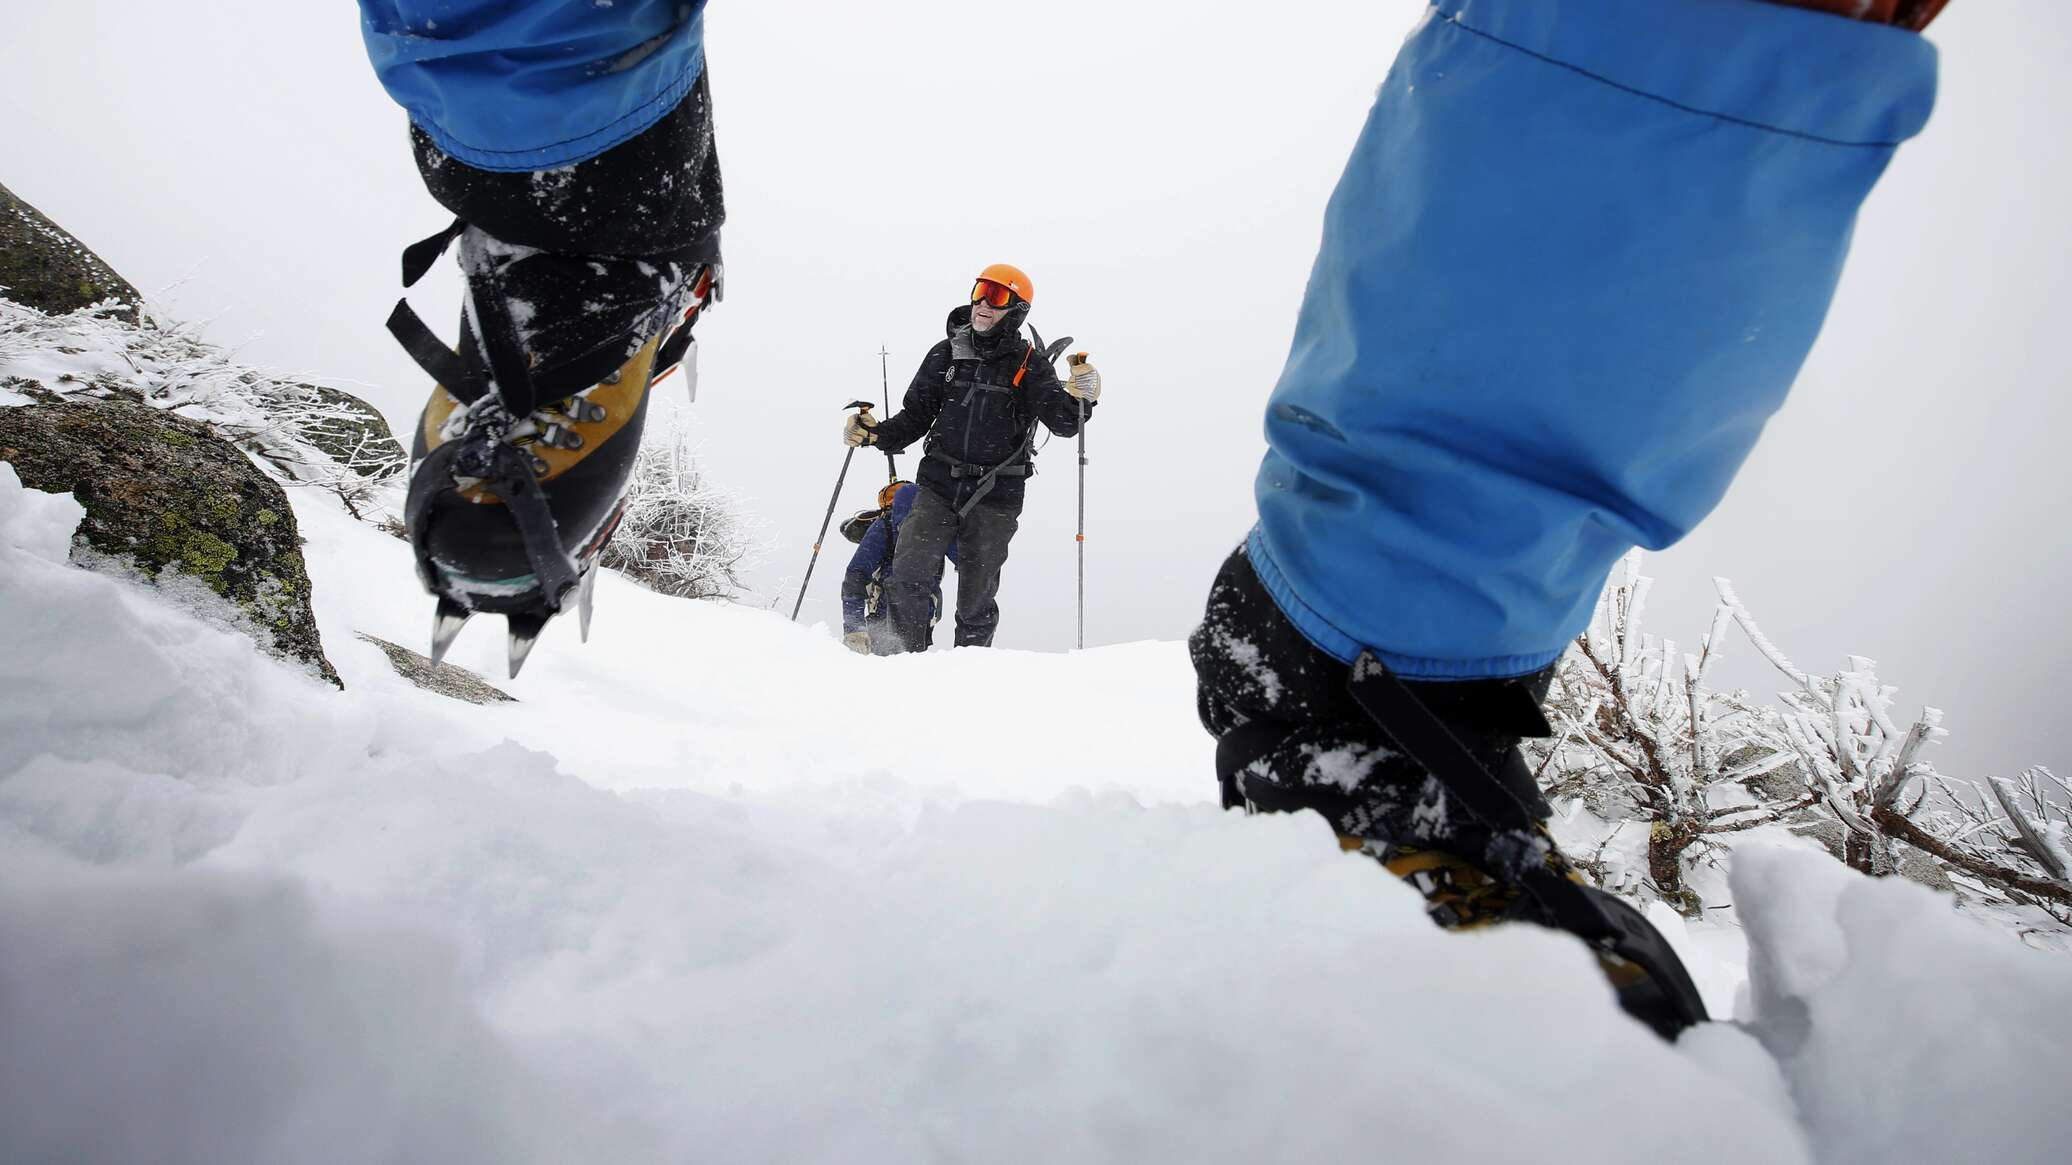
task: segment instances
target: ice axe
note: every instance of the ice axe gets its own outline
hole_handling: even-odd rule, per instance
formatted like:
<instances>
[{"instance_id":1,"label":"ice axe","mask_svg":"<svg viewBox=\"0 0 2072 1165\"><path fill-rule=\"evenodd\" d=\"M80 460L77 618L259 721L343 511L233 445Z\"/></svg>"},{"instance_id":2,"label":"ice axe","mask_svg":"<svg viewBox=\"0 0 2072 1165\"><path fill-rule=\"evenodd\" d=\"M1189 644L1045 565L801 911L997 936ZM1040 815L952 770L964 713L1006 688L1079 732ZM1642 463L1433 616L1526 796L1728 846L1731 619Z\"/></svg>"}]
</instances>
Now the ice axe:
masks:
<instances>
[{"instance_id":1,"label":"ice axe","mask_svg":"<svg viewBox=\"0 0 2072 1165\"><path fill-rule=\"evenodd\" d=\"M825 534L838 501L841 488L857 447L851 445L847 450L821 526L812 545L812 553L791 618L795 622L803 604L812 573L821 549ZM845 410L853 409L867 415L873 407L873 403L866 400L855 400L844 406Z\"/></svg>"},{"instance_id":2,"label":"ice axe","mask_svg":"<svg viewBox=\"0 0 2072 1165\"><path fill-rule=\"evenodd\" d=\"M1043 356L1046 362L1054 364L1060 355L1072 344L1074 337L1069 335L1063 337L1056 341L1046 345L1041 335L1034 326L1030 325L1029 330L1033 338L1035 351Z\"/></svg>"}]
</instances>

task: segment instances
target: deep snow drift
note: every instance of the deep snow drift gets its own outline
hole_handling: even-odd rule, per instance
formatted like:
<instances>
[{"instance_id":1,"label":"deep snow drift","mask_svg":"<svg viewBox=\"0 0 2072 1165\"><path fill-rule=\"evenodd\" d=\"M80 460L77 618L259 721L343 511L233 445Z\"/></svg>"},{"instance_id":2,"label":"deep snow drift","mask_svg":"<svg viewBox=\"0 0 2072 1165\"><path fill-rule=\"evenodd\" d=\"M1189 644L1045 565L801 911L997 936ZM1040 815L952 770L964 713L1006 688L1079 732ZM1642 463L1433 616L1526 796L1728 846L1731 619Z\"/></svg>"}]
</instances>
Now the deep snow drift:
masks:
<instances>
[{"instance_id":1,"label":"deep snow drift","mask_svg":"<svg viewBox=\"0 0 2072 1165\"><path fill-rule=\"evenodd\" d=\"M1414 894L1337 846L1314 816L1250 819L1218 811L1182 646L1142 643L1061 656L969 651L873 661L766 612L662 598L607 575L590 645L557 623L502 707L469 706L408 687L357 630L417 646L430 619L401 543L296 492L327 650L349 687L341 694L266 658L168 593L67 565L75 503L25 490L0 466L0 1159L37 1161L1014 1161L2047 1159L2072 1138L2072 1114L2054 1100L2072 1068L2072 965L1964 920L1917 886L1864 881L1820 855L1744 853L1734 887L1751 943L1748 1031L1717 1024L1670 1048L1619 1015L1584 951L1564 937L1523 929L1455 937L1430 927ZM500 627L464 631L455 661L494 675ZM1717 995L1740 970L1704 966Z\"/></svg>"}]
</instances>

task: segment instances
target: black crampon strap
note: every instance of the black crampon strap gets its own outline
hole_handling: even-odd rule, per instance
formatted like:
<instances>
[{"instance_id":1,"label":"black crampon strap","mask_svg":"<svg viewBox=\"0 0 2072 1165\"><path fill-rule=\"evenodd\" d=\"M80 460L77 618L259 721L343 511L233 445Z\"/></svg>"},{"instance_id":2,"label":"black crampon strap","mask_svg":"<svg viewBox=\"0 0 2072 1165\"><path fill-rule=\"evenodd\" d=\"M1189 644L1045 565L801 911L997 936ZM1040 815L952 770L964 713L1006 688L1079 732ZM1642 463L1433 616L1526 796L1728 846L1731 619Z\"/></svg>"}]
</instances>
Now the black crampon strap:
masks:
<instances>
[{"instance_id":1,"label":"black crampon strap","mask_svg":"<svg viewBox=\"0 0 2072 1165\"><path fill-rule=\"evenodd\" d=\"M386 323L388 330L426 373L463 404L474 404L493 386L507 411L517 418L612 376L633 356L622 338L606 338L582 354L558 356L552 370L537 369L521 341L506 298L480 280L465 281L465 311L473 328L464 330L459 351L446 345L422 320L404 298L398 300ZM692 247L655 259L690 265L694 273L694 305L672 331L666 327L650 369L650 380L658 379L681 361L693 340L691 319L720 298L722 285L717 256L717 239L715 235ZM405 248L402 258L403 286L412 287L468 227L458 219L441 231Z\"/></svg>"},{"instance_id":2,"label":"black crampon strap","mask_svg":"<svg viewBox=\"0 0 2072 1165\"><path fill-rule=\"evenodd\" d=\"M464 405L475 403L487 390L487 384L465 361L433 333L405 300L399 299L386 322L386 328L418 365L437 383Z\"/></svg>"},{"instance_id":3,"label":"black crampon strap","mask_svg":"<svg viewBox=\"0 0 2072 1165\"><path fill-rule=\"evenodd\" d=\"M1537 788L1518 788L1481 762L1434 712L1371 652L1365 650L1353 663L1348 691L1367 716L1414 761L1442 781L1450 798L1488 829L1498 832L1531 829L1539 822ZM1583 938L1600 949L1643 968L1654 980L1669 1016L1650 1020L1665 1036L1709 1018L1686 969L1667 945L1635 911L1624 910L1631 918L1618 918L1588 889L1549 870L1533 869L1517 879L1521 888L1544 908L1554 926Z\"/></svg>"},{"instance_id":4,"label":"black crampon strap","mask_svg":"<svg viewBox=\"0 0 2072 1165\"><path fill-rule=\"evenodd\" d=\"M405 523L420 581L427 591L437 595L445 593L430 554L428 511L432 497L443 490L451 478L450 465L458 445L448 442L432 450L412 468L405 504ZM436 486L420 484L438 482Z\"/></svg>"},{"instance_id":5,"label":"black crampon strap","mask_svg":"<svg viewBox=\"0 0 2072 1165\"><path fill-rule=\"evenodd\" d=\"M479 371L436 336L404 298L399 298L386 322L386 328L412 358L432 378L463 404L473 404L489 388ZM402 284L406 289L413 287L466 228L465 222L457 218L448 227L403 249L401 264Z\"/></svg>"},{"instance_id":6,"label":"black crampon strap","mask_svg":"<svg viewBox=\"0 0 2072 1165\"><path fill-rule=\"evenodd\" d=\"M445 594L429 550L430 526L428 509L433 498L450 487L456 474L477 478L504 503L520 533L522 543L548 612L559 611L563 600L581 579L581 568L561 544L557 525L527 455L508 443L486 433L473 431L459 439L447 442L432 450L414 469L406 502L406 522L421 581L432 593ZM466 465L455 465L465 457Z\"/></svg>"},{"instance_id":7,"label":"black crampon strap","mask_svg":"<svg viewBox=\"0 0 2072 1165\"><path fill-rule=\"evenodd\" d=\"M533 376L508 300L494 288L486 288L486 294L478 294L477 281L467 280L465 294L471 317L476 326L478 347L506 411L518 419L528 416L544 402L537 397Z\"/></svg>"},{"instance_id":8,"label":"black crampon strap","mask_svg":"<svg viewBox=\"0 0 2072 1165\"><path fill-rule=\"evenodd\" d=\"M548 605L558 611L564 598L581 581L581 568L562 546L557 525L527 456L509 443L497 441L495 451L497 475L493 480L493 491L502 499L518 526L527 555Z\"/></svg>"},{"instance_id":9,"label":"black crampon strap","mask_svg":"<svg viewBox=\"0 0 2072 1165\"><path fill-rule=\"evenodd\" d=\"M1289 735L1289 725L1279 721L1256 719L1234 727L1218 736L1215 762L1224 808L1269 812L1298 812L1305 809L1323 810L1316 795L1318 786L1304 786L1299 793L1269 779L1249 784L1243 779L1246 768L1278 746Z\"/></svg>"},{"instance_id":10,"label":"black crampon strap","mask_svg":"<svg viewBox=\"0 0 2072 1165\"><path fill-rule=\"evenodd\" d=\"M462 404L473 404L494 384L506 410L515 416L526 416L540 404L507 301L498 294L477 295L477 282L469 279L464 290L466 309L480 341L473 346L479 359L472 361L440 340L404 298L397 301L385 326L419 366ZM446 228L405 248L402 255L403 287L413 287L468 226L458 218ZM488 366L488 379L482 375L482 363ZM463 349L470 348L464 336Z\"/></svg>"},{"instance_id":11,"label":"black crampon strap","mask_svg":"<svg viewBox=\"0 0 2072 1165\"><path fill-rule=\"evenodd\" d=\"M1538 789L1516 779L1507 782L1475 756L1431 709L1371 652L1364 652L1353 662L1348 690L1356 703L1410 757L1445 782L1448 793L1485 827L1500 831L1532 828L1540 818Z\"/></svg>"},{"instance_id":12,"label":"black crampon strap","mask_svg":"<svg viewBox=\"0 0 2072 1165\"><path fill-rule=\"evenodd\" d=\"M467 225L464 220L457 218L449 226L436 233L406 247L402 253L402 284L406 289L414 286L438 259L465 230Z\"/></svg>"},{"instance_id":13,"label":"black crampon strap","mask_svg":"<svg viewBox=\"0 0 2072 1165\"><path fill-rule=\"evenodd\" d=\"M1353 663L1348 689L1355 702L1403 752L1442 783L1450 800L1494 833L1529 831L1538 824L1536 789L1514 788L1479 760L1432 710L1370 651L1363 651ZM1522 887L1552 913L1558 926L1592 940L1611 938L1621 933L1604 911L1575 885L1558 877L1539 878L1519 877Z\"/></svg>"}]
</instances>

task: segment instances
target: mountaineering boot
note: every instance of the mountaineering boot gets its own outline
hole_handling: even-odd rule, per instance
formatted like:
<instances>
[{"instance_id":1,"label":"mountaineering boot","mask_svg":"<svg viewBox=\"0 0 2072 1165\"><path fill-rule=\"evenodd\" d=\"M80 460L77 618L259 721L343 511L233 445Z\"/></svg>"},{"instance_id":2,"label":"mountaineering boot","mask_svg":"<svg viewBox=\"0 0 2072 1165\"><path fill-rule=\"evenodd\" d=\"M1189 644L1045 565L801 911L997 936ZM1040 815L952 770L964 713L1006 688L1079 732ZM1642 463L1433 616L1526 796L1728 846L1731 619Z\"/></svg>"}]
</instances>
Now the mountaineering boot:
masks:
<instances>
[{"instance_id":1,"label":"mountaineering boot","mask_svg":"<svg viewBox=\"0 0 2072 1165\"><path fill-rule=\"evenodd\" d=\"M1218 738L1217 769L1225 806L1257 812L1317 811L1333 824L1344 848L1370 856L1421 892L1436 924L1459 931L1519 920L1571 932L1591 946L1625 1010L1668 1039L1706 1018L1702 1000L1667 941L1623 900L1585 884L1544 828L1550 812L1516 746L1521 738L1548 732L1539 706L1552 670L1511 679L1406 684L1365 653L1350 666L1322 652L1289 623L1263 588L1241 546L1226 562L1212 589L1203 623L1189 636L1202 722Z\"/></svg>"},{"instance_id":2,"label":"mountaineering boot","mask_svg":"<svg viewBox=\"0 0 2072 1165\"><path fill-rule=\"evenodd\" d=\"M388 319L389 330L436 382L415 432L405 517L420 580L436 598L431 656L439 661L474 612L504 614L509 622L509 672L514 678L551 617L575 607L586 639L598 557L619 523L653 384L686 362L697 317L721 296L718 232L723 213L706 82L702 76L677 106L647 129L589 160L539 173L481 171L443 153L414 125L411 142L428 191L457 216L450 227L403 251L403 284L409 288L456 242L465 287L458 346L448 348L402 300Z\"/></svg>"},{"instance_id":3,"label":"mountaineering boot","mask_svg":"<svg viewBox=\"0 0 2072 1165\"><path fill-rule=\"evenodd\" d=\"M1468 931L1517 920L1578 933L1590 945L1623 1010L1671 1041L1686 1028L1707 1018L1698 991L1673 949L1641 914L1622 899L1588 885L1548 838L1545 877L1559 880L1568 895L1580 897L1608 917L1585 933L1563 922L1561 913L1526 887L1532 880L1515 882L1495 877L1467 860L1439 850L1340 835L1341 848L1373 858L1425 897L1428 916L1443 929Z\"/></svg>"},{"instance_id":4,"label":"mountaineering boot","mask_svg":"<svg viewBox=\"0 0 2072 1165\"><path fill-rule=\"evenodd\" d=\"M447 350L402 306L390 325L437 381L415 432L406 519L422 582L438 599L432 656L440 659L470 612L508 615L513 678L546 621L573 603L582 606L587 637L588 599L598 556L616 526L643 429L652 383L678 365L689 346L692 323L714 293L716 266L689 258L638 260L604 256L571 256L503 243L461 222L406 253L417 274L456 237L467 287L458 353Z\"/></svg>"}]
</instances>

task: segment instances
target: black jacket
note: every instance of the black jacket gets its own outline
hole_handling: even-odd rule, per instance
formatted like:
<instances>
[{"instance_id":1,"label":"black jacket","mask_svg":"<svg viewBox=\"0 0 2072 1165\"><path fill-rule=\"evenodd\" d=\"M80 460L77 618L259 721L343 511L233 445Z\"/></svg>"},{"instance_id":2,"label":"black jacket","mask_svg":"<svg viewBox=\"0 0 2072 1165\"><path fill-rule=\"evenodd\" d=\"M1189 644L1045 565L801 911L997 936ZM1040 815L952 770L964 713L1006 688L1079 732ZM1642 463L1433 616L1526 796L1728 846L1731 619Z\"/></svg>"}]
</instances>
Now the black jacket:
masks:
<instances>
[{"instance_id":1,"label":"black jacket","mask_svg":"<svg viewBox=\"0 0 2072 1165\"><path fill-rule=\"evenodd\" d=\"M1023 451L1038 421L1062 437L1078 433L1080 402L1065 392L1052 367L1018 330L995 335L977 334L969 327L970 307L952 310L946 323L947 338L930 349L905 394L900 412L882 421L876 430L878 447L896 453L926 435L926 451L916 481L956 507L970 499L984 471L1000 464L1019 465L1029 460ZM985 497L985 503L1021 506L1025 476L1001 473Z\"/></svg>"}]
</instances>

